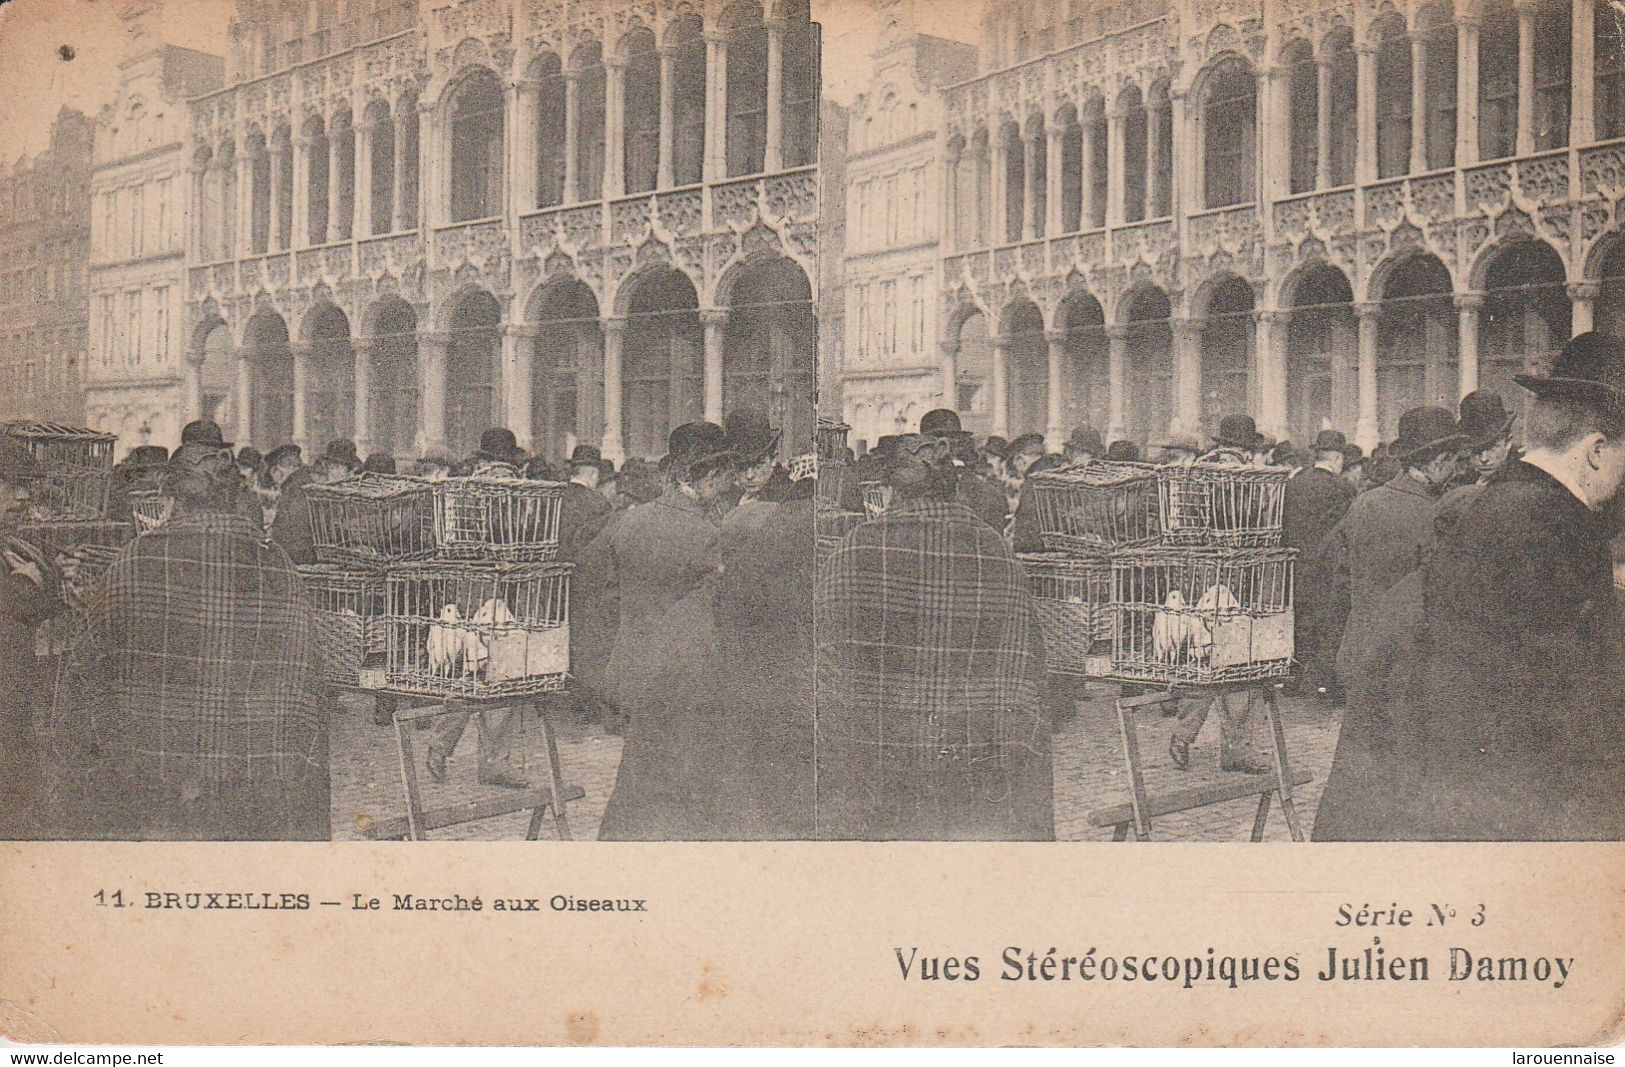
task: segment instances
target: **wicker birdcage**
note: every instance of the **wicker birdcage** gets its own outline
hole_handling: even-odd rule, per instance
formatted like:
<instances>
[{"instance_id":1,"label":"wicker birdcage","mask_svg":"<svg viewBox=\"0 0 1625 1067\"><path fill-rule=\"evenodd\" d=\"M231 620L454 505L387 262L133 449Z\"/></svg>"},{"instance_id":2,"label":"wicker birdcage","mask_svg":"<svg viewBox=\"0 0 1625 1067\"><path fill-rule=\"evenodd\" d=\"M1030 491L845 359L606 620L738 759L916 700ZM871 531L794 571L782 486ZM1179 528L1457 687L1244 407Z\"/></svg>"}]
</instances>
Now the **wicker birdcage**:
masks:
<instances>
[{"instance_id":1,"label":"wicker birdcage","mask_svg":"<svg viewBox=\"0 0 1625 1067\"><path fill-rule=\"evenodd\" d=\"M151 532L166 523L173 513L174 498L157 490L139 490L130 492L130 504L136 532L140 534Z\"/></svg>"},{"instance_id":2,"label":"wicker birdcage","mask_svg":"<svg viewBox=\"0 0 1625 1067\"><path fill-rule=\"evenodd\" d=\"M470 699L522 696L563 689L569 672L569 600L571 563L499 564L480 561L435 562L394 565L386 573L386 671L376 680L389 690ZM369 672L363 672L363 686L376 678Z\"/></svg>"},{"instance_id":3,"label":"wicker birdcage","mask_svg":"<svg viewBox=\"0 0 1625 1067\"><path fill-rule=\"evenodd\" d=\"M1291 472L1286 468L1260 467L1226 462L1200 462L1192 464L1170 464L1158 468L1159 518L1166 544L1241 547L1270 547L1280 545L1285 486Z\"/></svg>"},{"instance_id":4,"label":"wicker birdcage","mask_svg":"<svg viewBox=\"0 0 1625 1067\"><path fill-rule=\"evenodd\" d=\"M822 461L838 460L842 457L847 446L850 429L849 425L836 420L820 417L815 431L817 456Z\"/></svg>"},{"instance_id":5,"label":"wicker birdcage","mask_svg":"<svg viewBox=\"0 0 1625 1067\"><path fill-rule=\"evenodd\" d=\"M449 558L506 562L543 562L557 559L560 517L565 483L530 480L471 477L433 481L433 532L439 555Z\"/></svg>"},{"instance_id":6,"label":"wicker birdcage","mask_svg":"<svg viewBox=\"0 0 1625 1067\"><path fill-rule=\"evenodd\" d=\"M1052 672L1097 677L1109 675L1115 617L1111 609L1111 564L1104 555L1080 555L1048 553L1017 553L1025 571L1044 636L1048 669Z\"/></svg>"},{"instance_id":7,"label":"wicker birdcage","mask_svg":"<svg viewBox=\"0 0 1625 1067\"><path fill-rule=\"evenodd\" d=\"M1286 549L1160 546L1115 553L1112 558L1112 609L1114 616L1112 675L1120 679L1168 684L1210 684L1260 680L1287 675L1293 657L1293 551Z\"/></svg>"},{"instance_id":8,"label":"wicker birdcage","mask_svg":"<svg viewBox=\"0 0 1625 1067\"><path fill-rule=\"evenodd\" d=\"M307 485L305 491L309 507L312 537L317 558L325 563L374 565L433 557L436 548L433 525L434 507L432 486L428 481L400 476L367 474L333 483Z\"/></svg>"},{"instance_id":9,"label":"wicker birdcage","mask_svg":"<svg viewBox=\"0 0 1625 1067\"><path fill-rule=\"evenodd\" d=\"M44 480L33 488L31 505L34 515L41 521L66 520L94 520L104 518L113 475L113 451L117 435L48 422L11 422L4 427L4 434L29 452L44 470Z\"/></svg>"},{"instance_id":10,"label":"wicker birdcage","mask_svg":"<svg viewBox=\"0 0 1625 1067\"><path fill-rule=\"evenodd\" d=\"M324 676L332 685L358 687L363 671L380 672L386 667L386 637L384 619L386 600L385 580L382 573L322 563L298 567L315 609L313 621Z\"/></svg>"},{"instance_id":11,"label":"wicker birdcage","mask_svg":"<svg viewBox=\"0 0 1625 1067\"><path fill-rule=\"evenodd\" d=\"M1083 466L1044 471L1028 479L1037 513L1040 535L1046 548L1056 551L1093 553L1156 543L1160 535L1157 512L1157 468L1149 464L1095 461Z\"/></svg>"},{"instance_id":12,"label":"wicker birdcage","mask_svg":"<svg viewBox=\"0 0 1625 1067\"><path fill-rule=\"evenodd\" d=\"M61 520L57 521L22 523L18 529L18 537L55 553L74 554L85 548L109 548L117 551L135 535L131 523L102 520Z\"/></svg>"},{"instance_id":13,"label":"wicker birdcage","mask_svg":"<svg viewBox=\"0 0 1625 1067\"><path fill-rule=\"evenodd\" d=\"M815 484L815 501L819 506L839 507L843 492L848 484L848 479L855 477L852 467L841 460L826 460L820 458Z\"/></svg>"},{"instance_id":14,"label":"wicker birdcage","mask_svg":"<svg viewBox=\"0 0 1625 1067\"><path fill-rule=\"evenodd\" d=\"M891 487L880 481L865 481L860 483L866 518L873 519L884 513L888 506L891 498Z\"/></svg>"}]
</instances>

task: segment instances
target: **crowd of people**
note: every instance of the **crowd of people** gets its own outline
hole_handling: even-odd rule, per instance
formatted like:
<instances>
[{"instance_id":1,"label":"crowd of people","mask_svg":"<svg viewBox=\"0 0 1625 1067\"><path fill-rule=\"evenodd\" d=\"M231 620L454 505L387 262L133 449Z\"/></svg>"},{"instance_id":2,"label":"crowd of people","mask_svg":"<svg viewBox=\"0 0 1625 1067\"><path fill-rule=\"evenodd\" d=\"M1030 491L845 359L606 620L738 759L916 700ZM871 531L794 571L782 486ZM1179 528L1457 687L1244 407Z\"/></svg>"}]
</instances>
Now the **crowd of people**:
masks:
<instances>
[{"instance_id":1,"label":"crowd of people","mask_svg":"<svg viewBox=\"0 0 1625 1067\"><path fill-rule=\"evenodd\" d=\"M558 465L525 453L508 430L492 428L466 461L360 459L350 441L333 441L308 465L296 446L235 450L208 420L188 425L174 453L143 445L121 463L114 513L153 490L174 501L169 520L130 543L90 588L78 589L46 551L17 535L39 467L21 448L0 444L0 522L6 574L0 587L0 690L4 835L136 839L321 839L329 836L328 725L338 706L325 686L298 565L315 560L305 487L366 472L564 480L559 554L572 564L570 698L576 714L623 736L622 757L600 831L601 839L1047 839L1055 836L1050 733L1080 694L1051 674L1021 554L1043 548L1029 477L1046 470L1141 459L1140 447L1081 428L1053 455L1040 434L977 441L948 408L927 413L916 431L831 464L785 445L762 411L676 427L660 462L614 465L584 444ZM1266 440L1246 414L1226 414L1213 441L1154 441L1151 460L1287 466L1282 540L1297 553L1295 689L1347 708L1313 836L1326 840L1625 838L1625 682L1613 555L1625 511L1625 344L1591 333L1568 342L1549 375L1518 378L1532 397L1524 427L1494 392L1403 413L1396 438L1367 455L1329 428L1302 447ZM478 711L480 781L501 789L529 785L515 752L513 708ZM815 563L816 495L861 512L865 481L883 485L887 503ZM34 655L34 631L50 616L72 609L75 639L53 679ZM1232 770L1258 772L1248 704L1219 710ZM1185 768L1211 702L1186 700L1171 728L1169 758ZM431 728L424 769L437 781L471 718L446 715Z\"/></svg>"}]
</instances>

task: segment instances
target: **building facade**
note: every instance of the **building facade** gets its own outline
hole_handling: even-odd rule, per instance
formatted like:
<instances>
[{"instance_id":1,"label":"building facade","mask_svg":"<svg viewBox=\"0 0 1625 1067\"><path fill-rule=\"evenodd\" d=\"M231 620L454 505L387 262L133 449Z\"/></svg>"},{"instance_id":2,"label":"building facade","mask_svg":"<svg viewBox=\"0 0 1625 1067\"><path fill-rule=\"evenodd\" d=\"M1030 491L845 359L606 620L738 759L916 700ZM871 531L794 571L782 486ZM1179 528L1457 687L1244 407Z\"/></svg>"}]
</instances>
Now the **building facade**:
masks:
<instances>
[{"instance_id":1,"label":"building facade","mask_svg":"<svg viewBox=\"0 0 1625 1067\"><path fill-rule=\"evenodd\" d=\"M229 376L236 438L261 446L353 436L364 451L466 454L489 425L509 425L523 444L554 457L585 441L613 457L661 455L672 426L749 403L769 409L790 442L811 437L816 331L818 40L805 0L739 0L731 4L666 0L422 0L357 0L347 3L240 4L225 88L193 100L192 162L197 174L188 298L191 347L205 377Z\"/></svg>"},{"instance_id":2,"label":"building facade","mask_svg":"<svg viewBox=\"0 0 1625 1067\"><path fill-rule=\"evenodd\" d=\"M0 171L0 420L20 418L79 423L85 418L81 387L87 353L86 262L90 240L91 120L80 112L63 108L54 119L47 149Z\"/></svg>"},{"instance_id":3,"label":"building facade","mask_svg":"<svg viewBox=\"0 0 1625 1067\"><path fill-rule=\"evenodd\" d=\"M1393 436L1400 412L1421 403L1449 404L1481 385L1517 401L1513 374L1542 367L1565 337L1594 327L1625 330L1625 246L1618 234L1625 179L1625 33L1608 0L1123 0L1020 0L992 5L982 28L979 75L940 91L936 203L929 206L942 246L934 353L914 347L894 360L935 367L936 385L920 403L954 399L981 433L1044 432L1054 446L1076 425L1146 442L1211 433L1223 413L1249 410L1267 433L1302 441L1324 425L1345 429L1366 447ZM845 410L863 394L848 380Z\"/></svg>"},{"instance_id":4,"label":"building facade","mask_svg":"<svg viewBox=\"0 0 1625 1067\"><path fill-rule=\"evenodd\" d=\"M203 415L230 417L220 382L204 382L202 366L189 359L186 307L186 223L195 175L188 167L189 98L220 87L223 75L222 58L162 44L156 37L157 3L137 0L120 8L126 52L119 66L119 93L98 118L95 135L89 264L89 357L83 378L85 420L91 427L117 434L119 452L144 444L174 445L185 422Z\"/></svg>"}]
</instances>

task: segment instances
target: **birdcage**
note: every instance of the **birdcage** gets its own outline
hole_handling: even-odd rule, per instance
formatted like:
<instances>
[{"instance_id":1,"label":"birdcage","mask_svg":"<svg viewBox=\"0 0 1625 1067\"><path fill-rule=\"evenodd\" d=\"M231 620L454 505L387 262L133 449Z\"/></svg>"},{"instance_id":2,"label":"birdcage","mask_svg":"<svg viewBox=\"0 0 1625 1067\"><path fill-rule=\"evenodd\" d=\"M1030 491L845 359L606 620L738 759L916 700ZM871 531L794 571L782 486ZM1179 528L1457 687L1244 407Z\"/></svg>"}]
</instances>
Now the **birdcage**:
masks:
<instances>
[{"instance_id":1,"label":"birdcage","mask_svg":"<svg viewBox=\"0 0 1625 1067\"><path fill-rule=\"evenodd\" d=\"M1165 543L1184 545L1211 545L1237 547L1272 547L1280 544L1285 485L1291 473L1287 468L1260 467L1224 462L1200 462L1192 464L1171 464L1158 468L1159 512Z\"/></svg>"},{"instance_id":2,"label":"birdcage","mask_svg":"<svg viewBox=\"0 0 1625 1067\"><path fill-rule=\"evenodd\" d=\"M557 558L560 515L565 483L529 480L472 477L447 479L433 483L433 531L439 554L447 558L509 562L544 562Z\"/></svg>"},{"instance_id":3,"label":"birdcage","mask_svg":"<svg viewBox=\"0 0 1625 1067\"><path fill-rule=\"evenodd\" d=\"M131 523L102 520L60 520L56 521L23 523L18 528L18 537L54 553L79 554L81 549L96 547L118 550L132 538L134 533Z\"/></svg>"},{"instance_id":4,"label":"birdcage","mask_svg":"<svg viewBox=\"0 0 1625 1067\"><path fill-rule=\"evenodd\" d=\"M1095 461L1083 466L1044 471L1028 478L1038 518L1040 534L1046 548L1056 551L1092 553L1152 544L1159 540L1156 467L1147 464Z\"/></svg>"},{"instance_id":5,"label":"birdcage","mask_svg":"<svg viewBox=\"0 0 1625 1067\"><path fill-rule=\"evenodd\" d=\"M571 565L567 563L498 564L481 561L439 561L391 566L386 573L386 669L382 676L364 671L362 685L436 696L473 699L524 696L564 688L569 668L569 601Z\"/></svg>"},{"instance_id":6,"label":"birdcage","mask_svg":"<svg viewBox=\"0 0 1625 1067\"><path fill-rule=\"evenodd\" d=\"M1028 579L1044 637L1048 669L1053 672L1099 677L1110 674L1114 615L1111 609L1111 564L1104 555L1078 555L1046 552L1018 554Z\"/></svg>"},{"instance_id":7,"label":"birdcage","mask_svg":"<svg viewBox=\"0 0 1625 1067\"><path fill-rule=\"evenodd\" d=\"M173 514L174 498L157 490L137 490L130 493L130 505L136 533L141 534L147 533L163 525Z\"/></svg>"},{"instance_id":8,"label":"birdcage","mask_svg":"<svg viewBox=\"0 0 1625 1067\"><path fill-rule=\"evenodd\" d=\"M433 526L434 506L431 482L402 476L365 474L328 484L311 483L305 487L315 554L321 562L375 566L383 563L431 558L436 549Z\"/></svg>"},{"instance_id":9,"label":"birdcage","mask_svg":"<svg viewBox=\"0 0 1625 1067\"><path fill-rule=\"evenodd\" d=\"M1287 675L1293 655L1293 551L1286 549L1159 546L1115 553L1112 558L1113 676L1126 680L1178 684L1208 684L1260 680Z\"/></svg>"},{"instance_id":10,"label":"birdcage","mask_svg":"<svg viewBox=\"0 0 1625 1067\"><path fill-rule=\"evenodd\" d=\"M817 559L821 560L833 552L850 531L865 520L865 515L832 507L818 506L815 510L815 554Z\"/></svg>"},{"instance_id":11,"label":"birdcage","mask_svg":"<svg viewBox=\"0 0 1625 1067\"><path fill-rule=\"evenodd\" d=\"M93 520L104 518L112 478L115 435L81 428L46 422L11 422L4 427L4 434L29 452L44 470L44 480L32 489L31 509L39 520Z\"/></svg>"},{"instance_id":12,"label":"birdcage","mask_svg":"<svg viewBox=\"0 0 1625 1067\"><path fill-rule=\"evenodd\" d=\"M843 495L856 477L853 467L841 460L825 461L821 457L815 483L815 500L820 506L840 507Z\"/></svg>"},{"instance_id":13,"label":"birdcage","mask_svg":"<svg viewBox=\"0 0 1625 1067\"><path fill-rule=\"evenodd\" d=\"M891 497L891 487L880 481L864 481L860 483L864 508L866 517L872 519L882 514L888 508Z\"/></svg>"},{"instance_id":14,"label":"birdcage","mask_svg":"<svg viewBox=\"0 0 1625 1067\"><path fill-rule=\"evenodd\" d=\"M850 426L842 422L820 417L815 431L817 455L821 461L829 461L841 459L847 446Z\"/></svg>"},{"instance_id":15,"label":"birdcage","mask_svg":"<svg viewBox=\"0 0 1625 1067\"><path fill-rule=\"evenodd\" d=\"M363 672L379 673L386 668L386 636L384 620L386 601L385 579L382 573L323 563L298 567L314 607L313 623L324 676L332 685L358 687Z\"/></svg>"}]
</instances>

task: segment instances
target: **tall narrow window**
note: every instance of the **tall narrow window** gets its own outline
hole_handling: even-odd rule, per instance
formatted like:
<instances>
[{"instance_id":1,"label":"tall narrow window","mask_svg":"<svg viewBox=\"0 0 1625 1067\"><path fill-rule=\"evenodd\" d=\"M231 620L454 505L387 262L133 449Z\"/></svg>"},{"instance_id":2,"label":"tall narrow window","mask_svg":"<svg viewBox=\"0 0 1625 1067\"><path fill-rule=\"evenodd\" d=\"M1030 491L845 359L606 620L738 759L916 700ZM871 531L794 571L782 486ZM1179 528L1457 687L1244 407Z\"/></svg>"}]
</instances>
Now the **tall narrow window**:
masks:
<instances>
[{"instance_id":1,"label":"tall narrow window","mask_svg":"<svg viewBox=\"0 0 1625 1067\"><path fill-rule=\"evenodd\" d=\"M567 116L567 88L559 56L545 52L533 65L533 76L537 84L538 100L536 139L537 143L537 207L554 207L563 203L566 160Z\"/></svg>"},{"instance_id":2,"label":"tall narrow window","mask_svg":"<svg viewBox=\"0 0 1625 1067\"><path fill-rule=\"evenodd\" d=\"M1606 140L1625 136L1625 12L1614 9L1612 3L1602 2L1594 5L1594 118L1598 140Z\"/></svg>"},{"instance_id":3,"label":"tall narrow window","mask_svg":"<svg viewBox=\"0 0 1625 1067\"><path fill-rule=\"evenodd\" d=\"M1383 21L1377 29L1379 44L1376 59L1377 81L1377 160L1379 178L1387 178L1406 174L1409 169L1412 91L1411 47L1402 19L1395 17Z\"/></svg>"},{"instance_id":4,"label":"tall narrow window","mask_svg":"<svg viewBox=\"0 0 1625 1067\"><path fill-rule=\"evenodd\" d=\"M326 243L329 219L328 215L331 151L325 124L321 118L313 117L306 125L306 183L307 196L306 217L310 244Z\"/></svg>"},{"instance_id":5,"label":"tall narrow window","mask_svg":"<svg viewBox=\"0 0 1625 1067\"><path fill-rule=\"evenodd\" d=\"M155 361L159 364L167 364L169 357L169 289L166 285L154 288L154 321L153 325L154 343L153 349Z\"/></svg>"},{"instance_id":6,"label":"tall narrow window","mask_svg":"<svg viewBox=\"0 0 1625 1067\"><path fill-rule=\"evenodd\" d=\"M1202 104L1204 148L1204 202L1206 207L1214 208L1250 201L1254 196L1254 168L1256 109L1256 84L1250 67L1239 58L1231 57L1220 61L1207 75Z\"/></svg>"},{"instance_id":7,"label":"tall narrow window","mask_svg":"<svg viewBox=\"0 0 1625 1067\"><path fill-rule=\"evenodd\" d=\"M726 105L726 157L729 177L760 173L764 162L767 77L767 40L761 5L754 0L739 0L722 15L727 34Z\"/></svg>"},{"instance_id":8,"label":"tall narrow window","mask_svg":"<svg viewBox=\"0 0 1625 1067\"><path fill-rule=\"evenodd\" d=\"M1519 39L1518 18L1509 0L1490 0L1485 6L1479 41L1478 68L1480 94L1479 105L1479 145L1481 157L1485 159L1505 158L1515 152L1518 121Z\"/></svg>"},{"instance_id":9,"label":"tall narrow window","mask_svg":"<svg viewBox=\"0 0 1625 1067\"><path fill-rule=\"evenodd\" d=\"M368 107L365 113L369 134L371 214L370 222L372 234L387 234L395 230L394 207L396 175L395 170L396 143L394 122L387 103L376 99Z\"/></svg>"},{"instance_id":10,"label":"tall narrow window","mask_svg":"<svg viewBox=\"0 0 1625 1067\"><path fill-rule=\"evenodd\" d=\"M779 11L786 22L782 34L781 94L782 98L781 154L784 167L796 167L810 164L815 161L818 142L818 111L820 56L819 27L810 21L808 0L782 0Z\"/></svg>"},{"instance_id":11,"label":"tall narrow window","mask_svg":"<svg viewBox=\"0 0 1625 1067\"><path fill-rule=\"evenodd\" d=\"M1424 36L1425 68L1426 126L1425 130L1427 166L1430 170L1450 167L1454 164L1456 135L1457 53L1457 32L1451 16L1451 6L1447 0L1441 0L1426 8L1417 16L1418 32Z\"/></svg>"},{"instance_id":12,"label":"tall narrow window","mask_svg":"<svg viewBox=\"0 0 1625 1067\"><path fill-rule=\"evenodd\" d=\"M1571 44L1571 6L1568 0L1544 0L1537 9L1534 26L1535 34L1533 45L1534 73L1534 107L1532 132L1536 151L1543 151L1566 146L1568 141L1570 110ZM1603 7L1614 6L1605 0Z\"/></svg>"},{"instance_id":13,"label":"tall narrow window","mask_svg":"<svg viewBox=\"0 0 1625 1067\"><path fill-rule=\"evenodd\" d=\"M1330 66L1330 134L1328 176L1330 186L1335 187L1352 184L1355 178L1358 133L1357 62L1350 33L1344 32L1331 39L1323 46L1326 52L1324 59Z\"/></svg>"},{"instance_id":14,"label":"tall narrow window","mask_svg":"<svg viewBox=\"0 0 1625 1067\"><path fill-rule=\"evenodd\" d=\"M1138 89L1132 86L1126 89L1122 104L1123 124L1123 159L1121 169L1123 184L1123 217L1126 222L1138 221L1144 217L1144 211L1147 175L1146 169L1148 141L1147 115Z\"/></svg>"},{"instance_id":15,"label":"tall narrow window","mask_svg":"<svg viewBox=\"0 0 1625 1067\"><path fill-rule=\"evenodd\" d=\"M398 109L402 119L400 130L402 141L401 157L402 161L401 172L396 176L401 186L401 218L397 222L397 229L406 230L415 229L418 225L419 209L418 205L420 180L418 103L415 94L409 93L403 96Z\"/></svg>"},{"instance_id":16,"label":"tall narrow window","mask_svg":"<svg viewBox=\"0 0 1625 1067\"><path fill-rule=\"evenodd\" d=\"M639 29L628 35L623 45L627 62L624 77L624 191L630 195L654 189L657 176L661 109L660 63L653 34L648 29Z\"/></svg>"},{"instance_id":17,"label":"tall narrow window","mask_svg":"<svg viewBox=\"0 0 1625 1067\"><path fill-rule=\"evenodd\" d=\"M1001 141L1004 153L1005 203L1001 239L1005 242L1016 242L1021 239L1025 200L1026 175L1024 146L1019 128L1012 122L1007 124L1001 133Z\"/></svg>"},{"instance_id":18,"label":"tall narrow window","mask_svg":"<svg viewBox=\"0 0 1625 1067\"><path fill-rule=\"evenodd\" d=\"M667 34L667 47L670 53L673 121L672 179L678 186L699 183L703 174L705 127L706 46L701 33L701 22L696 16L686 16L676 21Z\"/></svg>"},{"instance_id":19,"label":"tall narrow window","mask_svg":"<svg viewBox=\"0 0 1625 1067\"><path fill-rule=\"evenodd\" d=\"M576 155L577 167L574 199L578 201L596 200L602 196L605 153L605 97L606 77L600 45L596 42L587 42L577 48L572 58L573 69L576 73Z\"/></svg>"},{"instance_id":20,"label":"tall narrow window","mask_svg":"<svg viewBox=\"0 0 1625 1067\"><path fill-rule=\"evenodd\" d=\"M1309 43L1299 40L1287 48L1284 59L1289 73L1290 190L1294 195L1314 190L1316 180L1318 139L1318 66Z\"/></svg>"},{"instance_id":21,"label":"tall narrow window","mask_svg":"<svg viewBox=\"0 0 1625 1067\"><path fill-rule=\"evenodd\" d=\"M493 216L501 211L503 120L503 91L495 75L488 71L481 70L467 76L455 90L450 105L451 221L457 222Z\"/></svg>"}]
</instances>

